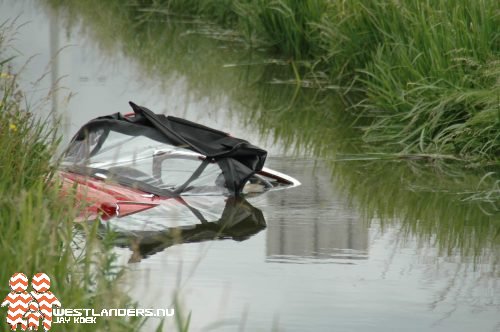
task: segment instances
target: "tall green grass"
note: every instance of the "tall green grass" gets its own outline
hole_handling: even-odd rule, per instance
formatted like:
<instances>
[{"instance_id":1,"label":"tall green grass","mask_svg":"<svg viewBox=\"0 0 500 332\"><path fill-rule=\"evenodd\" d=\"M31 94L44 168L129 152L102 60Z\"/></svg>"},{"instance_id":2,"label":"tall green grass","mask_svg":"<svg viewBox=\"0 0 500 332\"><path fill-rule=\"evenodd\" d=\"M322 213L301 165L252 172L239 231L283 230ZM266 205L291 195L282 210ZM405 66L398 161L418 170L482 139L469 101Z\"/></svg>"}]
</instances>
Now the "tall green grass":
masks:
<instances>
[{"instance_id":1,"label":"tall green grass","mask_svg":"<svg viewBox=\"0 0 500 332\"><path fill-rule=\"evenodd\" d=\"M330 42L327 52L341 57L340 63L348 63L355 82L364 89L365 98L352 110L359 111L374 121L365 128L365 139L373 144L389 144L402 151L435 152L452 153L464 158L496 159L500 150L500 79L500 4L496 1L449 1L351 1L347 3L347 14L337 14L324 20L323 28ZM348 49L349 53L343 53L342 49ZM332 73L338 71L333 67Z\"/></svg>"},{"instance_id":2,"label":"tall green grass","mask_svg":"<svg viewBox=\"0 0 500 332\"><path fill-rule=\"evenodd\" d=\"M9 292L9 277L16 272L25 273L30 279L35 273L44 272L51 278L51 291L58 297L64 308L126 308L132 305L126 295L120 289L119 274L121 270L114 265L114 258L106 241L97 241L96 231L95 227L84 227L79 233L82 237L78 238L73 221L76 215L74 200L70 193L62 194L60 190L60 182L56 172L57 162L53 159L58 143L58 137L55 124L38 119L24 108L25 98L16 83L16 76L7 71L8 62L0 61L0 248L2 262L0 269L0 296L2 300ZM140 326L141 321L113 317L97 319L97 324L53 324L53 331L134 331ZM2 312L1 330L8 329Z\"/></svg>"}]
</instances>

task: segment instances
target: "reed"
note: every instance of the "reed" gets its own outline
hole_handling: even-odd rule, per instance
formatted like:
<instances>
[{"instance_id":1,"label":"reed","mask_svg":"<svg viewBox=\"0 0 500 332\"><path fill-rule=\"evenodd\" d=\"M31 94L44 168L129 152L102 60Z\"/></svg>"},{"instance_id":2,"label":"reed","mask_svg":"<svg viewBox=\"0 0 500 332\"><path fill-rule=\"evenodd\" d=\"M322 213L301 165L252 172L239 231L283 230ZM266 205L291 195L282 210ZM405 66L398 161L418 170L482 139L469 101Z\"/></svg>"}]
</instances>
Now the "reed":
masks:
<instances>
[{"instance_id":1,"label":"reed","mask_svg":"<svg viewBox=\"0 0 500 332\"><path fill-rule=\"evenodd\" d=\"M343 57L341 61L349 64L355 80L363 88L365 96L353 110L360 111L373 121L364 128L364 138L373 145L388 144L401 151L453 153L463 158L496 159L500 148L499 130L500 126L499 108L500 36L497 27L500 23L500 5L494 1L436 1L430 2L408 1L373 1L369 2L351 1L346 14L337 15L335 20L330 19L323 23L331 41L328 53L342 54L341 49L352 47L351 58ZM345 41L337 44L337 35L343 36ZM342 20L342 24L331 23ZM364 40L358 45L356 40Z\"/></svg>"}]
</instances>

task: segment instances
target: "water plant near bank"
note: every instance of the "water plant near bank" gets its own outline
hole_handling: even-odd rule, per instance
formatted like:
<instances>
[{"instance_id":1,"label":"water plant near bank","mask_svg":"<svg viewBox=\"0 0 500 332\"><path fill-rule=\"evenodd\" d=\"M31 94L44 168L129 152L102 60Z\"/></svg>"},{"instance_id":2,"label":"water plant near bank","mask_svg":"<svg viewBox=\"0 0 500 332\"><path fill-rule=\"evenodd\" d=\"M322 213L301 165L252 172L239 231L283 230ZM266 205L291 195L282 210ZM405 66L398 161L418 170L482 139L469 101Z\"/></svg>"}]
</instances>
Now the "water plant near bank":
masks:
<instances>
[{"instance_id":1,"label":"water plant near bank","mask_svg":"<svg viewBox=\"0 0 500 332\"><path fill-rule=\"evenodd\" d=\"M79 231L75 230L73 221L76 213L71 195L61 196L56 172L57 164L54 157L59 140L55 123L38 118L24 107L26 98L16 83L17 74L10 72L7 59L0 63L0 234L0 249L2 262L0 272L0 295L2 299L9 293L9 278L15 273L22 272L30 279L34 274L42 272L51 278L51 290L66 309L76 309L125 308L132 305L129 299L120 288L119 277L120 269L116 268L109 241L97 241L96 227L83 227ZM127 319L113 317L96 319L96 324L52 324L55 331L134 331L142 324L138 319ZM7 326L2 313L2 325ZM5 31L0 31L2 37Z\"/></svg>"}]
</instances>

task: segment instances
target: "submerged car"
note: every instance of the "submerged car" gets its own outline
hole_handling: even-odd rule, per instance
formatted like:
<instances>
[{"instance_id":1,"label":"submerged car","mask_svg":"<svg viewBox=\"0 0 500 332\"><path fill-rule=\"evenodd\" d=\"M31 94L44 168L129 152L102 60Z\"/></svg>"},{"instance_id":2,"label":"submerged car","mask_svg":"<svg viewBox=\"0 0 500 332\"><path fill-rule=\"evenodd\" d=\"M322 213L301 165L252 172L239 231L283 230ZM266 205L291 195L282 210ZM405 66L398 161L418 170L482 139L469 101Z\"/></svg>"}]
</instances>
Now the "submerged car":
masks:
<instances>
[{"instance_id":1,"label":"submerged car","mask_svg":"<svg viewBox=\"0 0 500 332\"><path fill-rule=\"evenodd\" d=\"M72 139L64 155L60 172L65 192L74 190L81 205L78 221L99 219L120 234L144 238L178 229L187 231L209 222L224 224L226 232L231 223L227 217L220 218L228 208L228 202L238 202L236 206L247 206L241 203L245 197L261 194L267 191L293 187L301 185L295 178L264 167L267 152L245 140L233 137L227 133L179 118L155 113L146 108L129 102L134 112L124 115L118 113L93 119L82 127Z\"/></svg>"}]
</instances>

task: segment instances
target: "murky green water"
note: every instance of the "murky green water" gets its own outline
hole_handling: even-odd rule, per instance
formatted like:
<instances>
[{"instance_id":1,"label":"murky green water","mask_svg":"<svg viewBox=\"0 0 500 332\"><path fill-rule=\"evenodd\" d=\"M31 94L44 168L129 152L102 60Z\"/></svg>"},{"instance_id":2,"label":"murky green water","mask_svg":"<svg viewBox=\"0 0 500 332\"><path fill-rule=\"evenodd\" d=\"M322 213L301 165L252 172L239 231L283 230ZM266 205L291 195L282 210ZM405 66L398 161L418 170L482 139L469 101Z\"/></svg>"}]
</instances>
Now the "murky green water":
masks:
<instances>
[{"instance_id":1,"label":"murky green water","mask_svg":"<svg viewBox=\"0 0 500 332\"><path fill-rule=\"evenodd\" d=\"M15 62L20 66L33 54L22 74L22 84L35 101L43 97L59 77L61 90L47 97L42 107L66 110L64 127L66 140L86 121L96 116L119 111L128 112L128 99L152 109L207 124L246 138L269 151L268 166L300 179L302 186L249 199L250 203L262 211L268 228L243 241L223 240L170 246L145 257L133 257L125 280L130 294L143 307L169 307L176 292L186 312L192 312L192 330L241 331L500 331L500 217L497 202L479 202L474 199L479 181L488 170L466 170L457 165L395 159L379 154L384 148L368 150L349 127L350 118L337 116L330 108L343 109L344 103L332 93L298 88L292 84L285 84L289 74L286 61L270 60L264 53L246 51L237 42L220 39L235 39L204 25L170 24L166 34L149 27L146 35L137 35L115 16L103 14L103 19L93 17L90 10L82 10L85 21L70 20L35 1L0 1L0 21L17 17L17 23L28 23L20 28L12 44L20 55ZM116 248L121 263L126 264L133 254L130 248ZM143 330L148 331L158 322L152 319ZM174 321L167 321L167 327L173 327Z\"/></svg>"}]
</instances>

